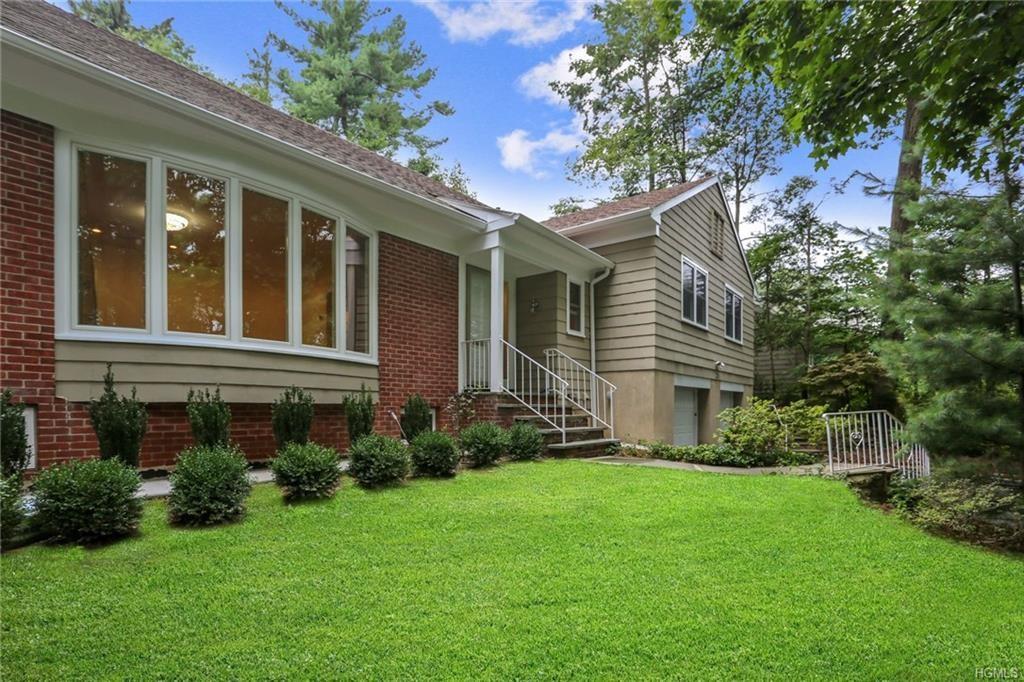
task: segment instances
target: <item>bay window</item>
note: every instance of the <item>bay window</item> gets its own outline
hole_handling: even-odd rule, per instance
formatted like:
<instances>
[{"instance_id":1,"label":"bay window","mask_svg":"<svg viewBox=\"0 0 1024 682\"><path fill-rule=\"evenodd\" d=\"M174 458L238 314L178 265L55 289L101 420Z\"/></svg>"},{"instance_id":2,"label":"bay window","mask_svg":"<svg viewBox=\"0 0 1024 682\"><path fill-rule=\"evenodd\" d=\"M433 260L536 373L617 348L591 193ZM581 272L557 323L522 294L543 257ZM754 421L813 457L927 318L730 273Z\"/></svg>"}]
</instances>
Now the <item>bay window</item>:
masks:
<instances>
[{"instance_id":1,"label":"bay window","mask_svg":"<svg viewBox=\"0 0 1024 682\"><path fill-rule=\"evenodd\" d=\"M58 335L65 338L117 340L277 349L287 352L335 355L373 362L375 338L375 238L371 232L348 225L340 212L289 192L258 188L256 182L144 154L88 149L69 143L71 163L59 186L70 193L72 230L58 233L58 251L71 261L69 288L61 285L58 296Z\"/></svg>"},{"instance_id":2,"label":"bay window","mask_svg":"<svg viewBox=\"0 0 1024 682\"><path fill-rule=\"evenodd\" d=\"M683 256L681 269L682 313L683 320L707 329L707 302L708 272Z\"/></svg>"}]
</instances>

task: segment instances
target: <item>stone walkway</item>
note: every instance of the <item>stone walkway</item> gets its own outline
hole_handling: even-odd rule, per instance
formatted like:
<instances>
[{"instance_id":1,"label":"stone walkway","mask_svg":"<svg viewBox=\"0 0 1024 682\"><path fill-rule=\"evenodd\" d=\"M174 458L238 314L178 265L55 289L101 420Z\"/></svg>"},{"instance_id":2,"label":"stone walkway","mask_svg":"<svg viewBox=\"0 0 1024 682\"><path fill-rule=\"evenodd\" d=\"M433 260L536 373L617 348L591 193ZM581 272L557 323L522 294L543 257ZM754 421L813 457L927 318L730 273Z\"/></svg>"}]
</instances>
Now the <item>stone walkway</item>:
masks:
<instances>
[{"instance_id":1,"label":"stone walkway","mask_svg":"<svg viewBox=\"0 0 1024 682\"><path fill-rule=\"evenodd\" d=\"M739 475L812 475L816 476L824 473L826 466L822 464L776 467L752 467L748 468L736 467L716 466L664 460L660 459L616 456L601 456L584 460L597 463L622 466L626 465L684 470L711 473Z\"/></svg>"},{"instance_id":2,"label":"stone walkway","mask_svg":"<svg viewBox=\"0 0 1024 682\"><path fill-rule=\"evenodd\" d=\"M160 498L169 496L171 489L170 483L168 477L155 477L148 479L144 479L137 496L144 499ZM268 483L273 481L273 476L271 471L268 467L252 468L249 473L249 479L253 484L264 483ZM343 460L341 464L342 472L348 469L348 460Z\"/></svg>"}]
</instances>

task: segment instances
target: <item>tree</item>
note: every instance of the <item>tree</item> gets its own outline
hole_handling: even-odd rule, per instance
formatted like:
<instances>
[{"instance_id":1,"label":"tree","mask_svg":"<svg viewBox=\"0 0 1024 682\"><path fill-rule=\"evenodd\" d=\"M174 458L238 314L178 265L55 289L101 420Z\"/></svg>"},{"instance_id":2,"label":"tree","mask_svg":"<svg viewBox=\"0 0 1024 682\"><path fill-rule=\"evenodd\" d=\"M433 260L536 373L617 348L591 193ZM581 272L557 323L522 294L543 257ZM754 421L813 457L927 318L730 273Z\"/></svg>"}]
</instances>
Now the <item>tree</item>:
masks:
<instances>
[{"instance_id":1,"label":"tree","mask_svg":"<svg viewBox=\"0 0 1024 682\"><path fill-rule=\"evenodd\" d=\"M194 60L195 48L188 44L173 27L174 18L168 18L158 24L148 27L135 24L128 8L128 0L69 0L70 9L76 15L98 26L109 30L154 52L205 75L213 77L211 71Z\"/></svg>"},{"instance_id":2,"label":"tree","mask_svg":"<svg viewBox=\"0 0 1024 682\"><path fill-rule=\"evenodd\" d=\"M391 12L386 8L371 10L368 0L304 0L305 5L316 10L316 17L307 17L281 0L274 1L306 35L306 45L294 44L272 33L275 44L299 65L298 78L283 68L279 74L280 86L285 96L284 106L289 113L374 151L391 156L404 146L425 154L446 140L428 138L421 131L435 115L448 116L454 112L447 102L434 100L416 108L410 100L421 100L423 90L435 77L435 69L425 67L426 56L420 46L405 38L406 22L400 15L382 28L371 28L371 23Z\"/></svg>"},{"instance_id":3,"label":"tree","mask_svg":"<svg viewBox=\"0 0 1024 682\"><path fill-rule=\"evenodd\" d=\"M1008 207L1004 196L978 198L932 195L910 206L909 212L914 221L904 240L887 254L908 276L903 280L886 282L881 291L882 304L891 319L900 323L901 340L881 343L881 357L890 370L913 387L908 424L920 441L935 452L962 455L1017 454L1024 469L1024 301L1021 290L1021 273L1024 268L1024 216Z\"/></svg>"},{"instance_id":4,"label":"tree","mask_svg":"<svg viewBox=\"0 0 1024 682\"><path fill-rule=\"evenodd\" d=\"M658 28L658 15L649 3L638 0L613 0L593 6L593 18L603 27L603 40L585 45L585 57L572 62L573 81L551 82L551 87L565 99L579 117L587 137L584 150L571 167L572 176L594 182L610 181L614 195L620 197L684 182L707 173L714 150L708 148L702 132L707 125L703 107L709 93L717 91L717 70L708 69L698 35L664 38Z\"/></svg>"},{"instance_id":5,"label":"tree","mask_svg":"<svg viewBox=\"0 0 1024 682\"><path fill-rule=\"evenodd\" d=\"M439 157L429 154L423 154L407 161L407 167L435 180L449 188L469 197L476 198L476 193L470 188L469 177L459 162L455 162L450 168L444 168Z\"/></svg>"},{"instance_id":6,"label":"tree","mask_svg":"<svg viewBox=\"0 0 1024 682\"><path fill-rule=\"evenodd\" d=\"M247 55L248 66L249 70L243 74L241 83L234 86L240 91L268 105L272 105L273 63L271 50L272 40L268 34L261 49L251 48Z\"/></svg>"},{"instance_id":7,"label":"tree","mask_svg":"<svg viewBox=\"0 0 1024 682\"><path fill-rule=\"evenodd\" d=\"M586 200L582 198L569 196L561 198L549 207L554 216L562 216L571 214L583 210L583 204Z\"/></svg>"}]
</instances>

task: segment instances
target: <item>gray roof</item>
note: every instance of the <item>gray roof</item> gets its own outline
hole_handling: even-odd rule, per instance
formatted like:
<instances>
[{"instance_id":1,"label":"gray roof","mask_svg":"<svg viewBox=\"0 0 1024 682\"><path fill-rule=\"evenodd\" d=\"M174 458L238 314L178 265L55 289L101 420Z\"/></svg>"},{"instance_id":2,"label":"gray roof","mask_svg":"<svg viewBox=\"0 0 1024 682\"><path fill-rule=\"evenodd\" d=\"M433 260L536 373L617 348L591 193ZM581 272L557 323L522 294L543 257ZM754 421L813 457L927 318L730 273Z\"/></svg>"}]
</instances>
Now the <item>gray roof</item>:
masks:
<instances>
[{"instance_id":1,"label":"gray roof","mask_svg":"<svg viewBox=\"0 0 1024 682\"><path fill-rule=\"evenodd\" d=\"M2 24L4 28L86 61L120 76L331 161L348 167L391 185L430 199L453 199L481 206L480 202L385 157L262 103L217 81L202 75L41 0L2 0Z\"/></svg>"},{"instance_id":2,"label":"gray roof","mask_svg":"<svg viewBox=\"0 0 1024 682\"><path fill-rule=\"evenodd\" d=\"M559 230L599 220L629 213L640 209L653 208L707 181L711 177L705 177L692 181L678 184L650 192L634 195L617 200L603 203L595 207L578 211L564 215L550 218L544 221L544 225L554 230Z\"/></svg>"}]
</instances>

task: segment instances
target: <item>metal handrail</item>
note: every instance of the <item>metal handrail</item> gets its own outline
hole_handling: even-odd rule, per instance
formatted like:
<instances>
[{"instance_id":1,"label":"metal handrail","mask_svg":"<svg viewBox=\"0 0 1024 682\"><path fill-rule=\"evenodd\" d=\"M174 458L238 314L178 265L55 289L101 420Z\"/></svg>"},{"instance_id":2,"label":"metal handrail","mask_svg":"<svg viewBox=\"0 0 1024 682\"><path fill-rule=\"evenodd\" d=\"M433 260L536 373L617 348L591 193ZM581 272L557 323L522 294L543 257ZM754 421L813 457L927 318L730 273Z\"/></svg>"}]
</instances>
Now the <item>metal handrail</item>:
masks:
<instances>
[{"instance_id":1,"label":"metal handrail","mask_svg":"<svg viewBox=\"0 0 1024 682\"><path fill-rule=\"evenodd\" d=\"M608 428L614 438L614 393L617 387L583 364L558 349L550 348L544 351L546 365L551 372L567 382L567 398L570 403L586 413L590 417L593 428L599 425Z\"/></svg>"},{"instance_id":2,"label":"metal handrail","mask_svg":"<svg viewBox=\"0 0 1024 682\"><path fill-rule=\"evenodd\" d=\"M569 383L505 340L501 339L504 350L504 374L501 388L509 395L527 407L542 419L560 432L562 441L566 443L566 401Z\"/></svg>"},{"instance_id":3,"label":"metal handrail","mask_svg":"<svg viewBox=\"0 0 1024 682\"><path fill-rule=\"evenodd\" d=\"M909 479L930 475L930 455L923 446L909 441L904 425L894 416L886 410L866 410L851 412L833 412L824 414L828 452L829 472L833 473L838 470L872 466L889 466L897 469Z\"/></svg>"}]
</instances>

